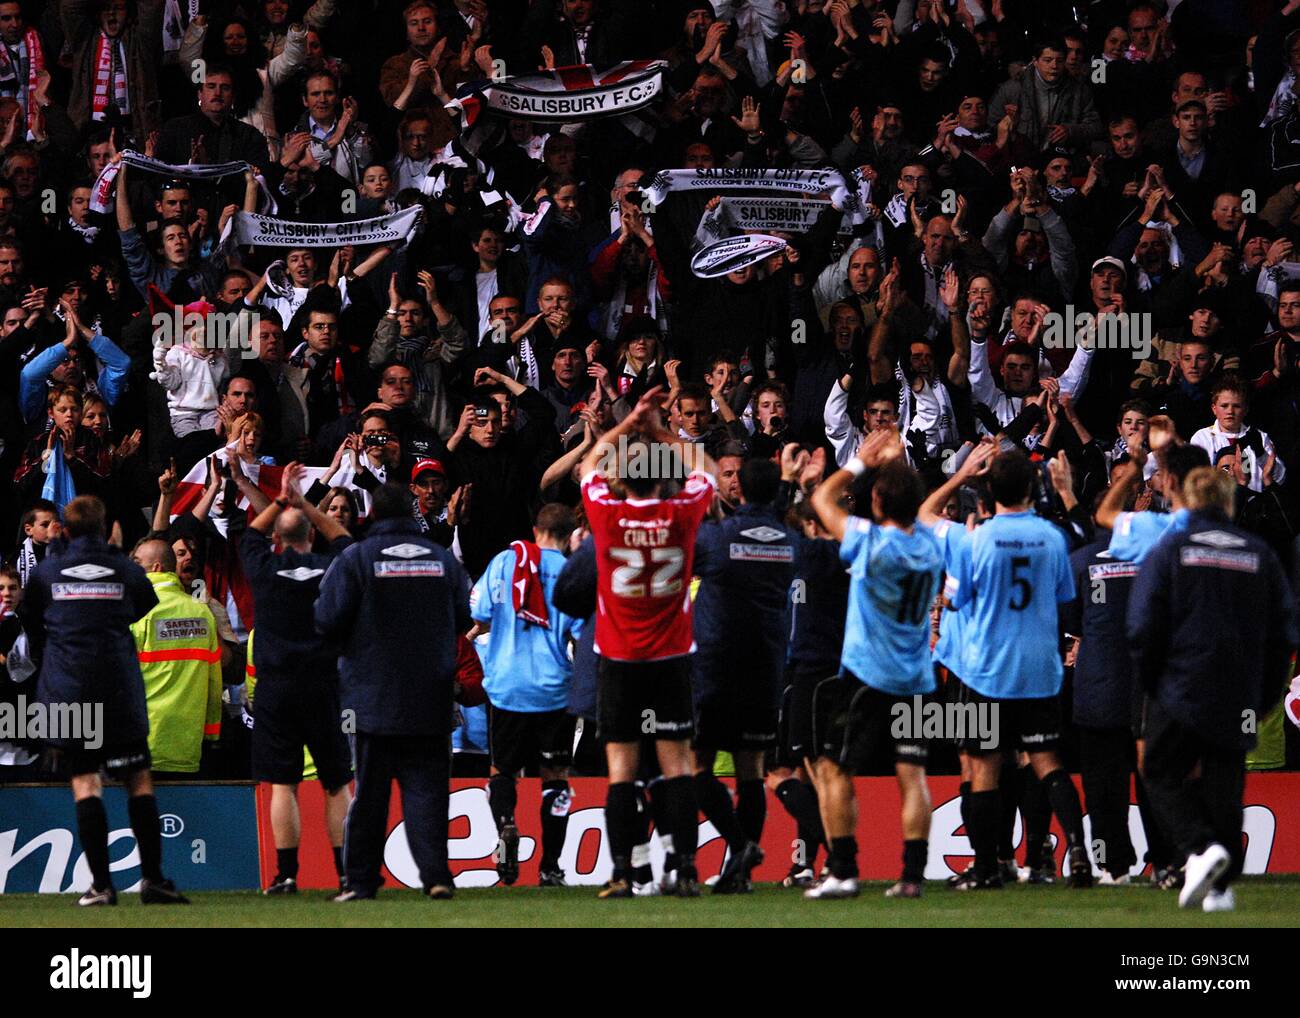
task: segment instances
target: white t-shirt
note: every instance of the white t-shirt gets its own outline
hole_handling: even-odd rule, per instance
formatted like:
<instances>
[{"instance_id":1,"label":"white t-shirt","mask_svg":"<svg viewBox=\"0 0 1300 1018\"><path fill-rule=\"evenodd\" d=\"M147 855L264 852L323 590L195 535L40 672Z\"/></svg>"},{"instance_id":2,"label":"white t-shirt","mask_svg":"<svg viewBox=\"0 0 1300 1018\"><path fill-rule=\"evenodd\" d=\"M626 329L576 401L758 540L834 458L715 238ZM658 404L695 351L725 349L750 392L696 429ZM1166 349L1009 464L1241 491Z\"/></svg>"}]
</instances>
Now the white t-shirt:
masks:
<instances>
[{"instance_id":1,"label":"white t-shirt","mask_svg":"<svg viewBox=\"0 0 1300 1018\"><path fill-rule=\"evenodd\" d=\"M476 342L480 340L490 321L489 307L492 300L498 293L498 271L494 269L487 272L476 272L476 282L478 313L478 335L474 337Z\"/></svg>"}]
</instances>

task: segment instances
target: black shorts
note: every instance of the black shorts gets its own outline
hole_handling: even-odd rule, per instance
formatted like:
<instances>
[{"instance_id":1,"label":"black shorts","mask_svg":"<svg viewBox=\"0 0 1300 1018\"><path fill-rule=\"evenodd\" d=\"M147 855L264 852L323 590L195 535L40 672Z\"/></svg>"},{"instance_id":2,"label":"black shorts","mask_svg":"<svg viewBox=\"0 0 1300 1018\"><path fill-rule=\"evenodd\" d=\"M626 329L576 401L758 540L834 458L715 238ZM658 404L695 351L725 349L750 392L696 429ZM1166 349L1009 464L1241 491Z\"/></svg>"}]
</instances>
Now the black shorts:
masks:
<instances>
[{"instance_id":1,"label":"black shorts","mask_svg":"<svg viewBox=\"0 0 1300 1018\"><path fill-rule=\"evenodd\" d=\"M987 697L961 682L957 703L974 706L977 712L975 723L993 734L986 740L977 735L958 740L958 745L967 752L990 753L1021 749L1030 753L1056 750L1062 737L1062 713L1059 695L1041 698L1001 699Z\"/></svg>"},{"instance_id":2,"label":"black shorts","mask_svg":"<svg viewBox=\"0 0 1300 1018\"><path fill-rule=\"evenodd\" d=\"M563 708L551 711L526 713L510 711L489 706L489 740L492 763L502 774L513 775L524 769L539 764L554 769L570 767L572 760L576 719Z\"/></svg>"},{"instance_id":3,"label":"black shorts","mask_svg":"<svg viewBox=\"0 0 1300 1018\"><path fill-rule=\"evenodd\" d=\"M928 742L909 730L900 736L894 734L895 704L905 704L911 713L915 698L882 692L864 684L854 676L847 674L825 680L817 685L813 695L814 734L820 755L832 760L849 773L857 774L866 771L882 746L892 746L894 762L924 767L928 759ZM925 695L922 702L929 702L933 697Z\"/></svg>"},{"instance_id":4,"label":"black shorts","mask_svg":"<svg viewBox=\"0 0 1300 1018\"><path fill-rule=\"evenodd\" d=\"M778 707L776 694L779 676L764 677L761 669L729 667L714 659L706 663L697 658L695 662L697 681L693 684L695 733L692 746L703 751L763 751L777 743ZM698 670L702 665L710 670L707 678Z\"/></svg>"},{"instance_id":5,"label":"black shorts","mask_svg":"<svg viewBox=\"0 0 1300 1018\"><path fill-rule=\"evenodd\" d=\"M647 734L659 740L678 741L690 739L694 729L690 679L691 659L686 655L655 662L624 662L601 658L598 685L598 737L607 743L638 742Z\"/></svg>"},{"instance_id":6,"label":"black shorts","mask_svg":"<svg viewBox=\"0 0 1300 1018\"><path fill-rule=\"evenodd\" d=\"M778 728L778 739L772 762L774 766L793 769L802 766L805 759L816 758L819 754L814 735L813 700L816 687L827 678L826 672L794 669L789 674L789 681L782 698Z\"/></svg>"},{"instance_id":7,"label":"black shorts","mask_svg":"<svg viewBox=\"0 0 1300 1018\"><path fill-rule=\"evenodd\" d=\"M88 749L81 745L61 750L63 764L61 769L69 778L106 771L113 778L123 780L136 772L151 769L151 756L147 739L141 739L119 744L102 746L95 749Z\"/></svg>"},{"instance_id":8,"label":"black shorts","mask_svg":"<svg viewBox=\"0 0 1300 1018\"><path fill-rule=\"evenodd\" d=\"M322 786L330 792L346 785L352 778L351 753L343 729L338 691L335 683L298 679L260 677L254 692L252 748L252 775L256 780L287 785L300 783L303 777L304 746L310 751Z\"/></svg>"}]
</instances>

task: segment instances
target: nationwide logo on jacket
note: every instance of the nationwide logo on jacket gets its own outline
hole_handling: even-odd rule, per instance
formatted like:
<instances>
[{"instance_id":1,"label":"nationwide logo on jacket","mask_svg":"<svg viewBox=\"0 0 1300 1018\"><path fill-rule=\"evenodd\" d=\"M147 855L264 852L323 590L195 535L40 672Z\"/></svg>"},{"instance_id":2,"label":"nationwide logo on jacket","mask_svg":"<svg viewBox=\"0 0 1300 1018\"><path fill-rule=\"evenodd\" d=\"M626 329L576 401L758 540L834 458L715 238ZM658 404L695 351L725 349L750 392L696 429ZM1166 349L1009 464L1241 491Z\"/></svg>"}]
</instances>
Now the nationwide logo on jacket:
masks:
<instances>
[{"instance_id":1,"label":"nationwide logo on jacket","mask_svg":"<svg viewBox=\"0 0 1300 1018\"><path fill-rule=\"evenodd\" d=\"M61 570L61 575L68 576L83 582L66 583L56 582L51 585L52 597L54 601L87 600L122 600L124 596L124 584L117 582L93 582L116 574L112 568L91 563L85 563Z\"/></svg>"},{"instance_id":2,"label":"nationwide logo on jacket","mask_svg":"<svg viewBox=\"0 0 1300 1018\"><path fill-rule=\"evenodd\" d=\"M411 543L403 543L382 549L381 554L395 556L403 561L394 561L376 560L372 566L375 578L404 578L426 576L440 577L444 575L444 565L439 561L415 561L420 557L431 554L431 549Z\"/></svg>"},{"instance_id":3,"label":"nationwide logo on jacket","mask_svg":"<svg viewBox=\"0 0 1300 1018\"><path fill-rule=\"evenodd\" d=\"M729 547L729 558L736 561L784 562L793 562L793 546L788 544L776 545L770 543L781 539L786 535L780 530L765 525L741 531L739 535L762 543L758 544L742 543L731 543Z\"/></svg>"}]
</instances>

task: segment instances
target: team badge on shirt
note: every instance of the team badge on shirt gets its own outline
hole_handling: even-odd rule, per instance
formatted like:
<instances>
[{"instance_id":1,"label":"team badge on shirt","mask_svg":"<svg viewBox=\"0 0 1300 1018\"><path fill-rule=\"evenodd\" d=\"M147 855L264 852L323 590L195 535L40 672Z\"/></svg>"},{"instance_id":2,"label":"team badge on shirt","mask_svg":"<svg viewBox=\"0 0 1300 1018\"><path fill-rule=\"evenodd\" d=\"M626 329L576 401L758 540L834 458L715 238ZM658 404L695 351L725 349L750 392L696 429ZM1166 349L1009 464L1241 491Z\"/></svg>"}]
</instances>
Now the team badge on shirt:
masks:
<instances>
[{"instance_id":1,"label":"team badge on shirt","mask_svg":"<svg viewBox=\"0 0 1300 1018\"><path fill-rule=\"evenodd\" d=\"M1208 545L1217 548L1237 548L1245 546L1247 542L1244 538L1227 532L1211 530L1194 534L1188 539L1192 542Z\"/></svg>"},{"instance_id":2,"label":"team badge on shirt","mask_svg":"<svg viewBox=\"0 0 1300 1018\"><path fill-rule=\"evenodd\" d=\"M86 563L61 570L61 575L68 576L78 580L91 581L101 579L107 576L113 575L115 571L111 568L91 563Z\"/></svg>"},{"instance_id":3,"label":"team badge on shirt","mask_svg":"<svg viewBox=\"0 0 1300 1018\"><path fill-rule=\"evenodd\" d=\"M276 575L298 582L303 582L324 574L325 570L318 568L312 568L301 566L293 569L277 571Z\"/></svg>"},{"instance_id":4,"label":"team badge on shirt","mask_svg":"<svg viewBox=\"0 0 1300 1018\"><path fill-rule=\"evenodd\" d=\"M430 554L430 548L411 543L402 543L382 549L381 554L392 556L403 559L411 559Z\"/></svg>"}]
</instances>

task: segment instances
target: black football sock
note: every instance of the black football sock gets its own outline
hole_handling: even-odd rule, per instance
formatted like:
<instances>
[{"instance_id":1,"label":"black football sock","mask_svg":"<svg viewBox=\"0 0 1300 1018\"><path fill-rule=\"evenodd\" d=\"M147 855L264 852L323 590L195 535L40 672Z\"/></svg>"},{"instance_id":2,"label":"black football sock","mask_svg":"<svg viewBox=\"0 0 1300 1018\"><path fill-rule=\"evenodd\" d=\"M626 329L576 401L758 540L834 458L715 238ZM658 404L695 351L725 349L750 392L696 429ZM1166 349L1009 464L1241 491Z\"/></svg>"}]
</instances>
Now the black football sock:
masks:
<instances>
[{"instance_id":1,"label":"black football sock","mask_svg":"<svg viewBox=\"0 0 1300 1018\"><path fill-rule=\"evenodd\" d=\"M673 836L674 847L681 866L693 866L698 843L698 809L694 784L690 776L683 776L665 780L666 811Z\"/></svg>"},{"instance_id":2,"label":"black football sock","mask_svg":"<svg viewBox=\"0 0 1300 1018\"><path fill-rule=\"evenodd\" d=\"M737 784L736 814L742 830L748 840L757 843L761 841L766 815L766 788L763 779L741 780Z\"/></svg>"},{"instance_id":3,"label":"black football sock","mask_svg":"<svg viewBox=\"0 0 1300 1018\"><path fill-rule=\"evenodd\" d=\"M960 804L959 808L963 826L968 828L969 822L968 805L969 807L969 797L971 793L971 782L967 781L962 781L959 787Z\"/></svg>"},{"instance_id":4,"label":"black football sock","mask_svg":"<svg viewBox=\"0 0 1300 1018\"><path fill-rule=\"evenodd\" d=\"M337 876L341 879L345 876L345 870L343 854L343 850L341 846L332 846L332 854ZM295 856L295 869L297 860Z\"/></svg>"},{"instance_id":5,"label":"black football sock","mask_svg":"<svg viewBox=\"0 0 1300 1018\"><path fill-rule=\"evenodd\" d=\"M975 856L976 874L980 879L997 875L997 847L999 826L1000 796L997 789L979 792L971 792L969 796L967 833Z\"/></svg>"},{"instance_id":6,"label":"black football sock","mask_svg":"<svg viewBox=\"0 0 1300 1018\"><path fill-rule=\"evenodd\" d=\"M509 775L499 774L491 777L488 786L488 796L490 809L499 830L507 824L514 824L517 795L514 778Z\"/></svg>"},{"instance_id":7,"label":"black football sock","mask_svg":"<svg viewBox=\"0 0 1300 1018\"><path fill-rule=\"evenodd\" d=\"M902 880L916 883L923 882L928 852L928 841L924 839L912 839L904 841L903 850L903 865Z\"/></svg>"},{"instance_id":8,"label":"black football sock","mask_svg":"<svg viewBox=\"0 0 1300 1018\"><path fill-rule=\"evenodd\" d=\"M854 836L830 838L829 866L832 875L840 879L857 878L859 873L857 859L857 842Z\"/></svg>"},{"instance_id":9,"label":"black football sock","mask_svg":"<svg viewBox=\"0 0 1300 1018\"><path fill-rule=\"evenodd\" d=\"M1081 807L1077 791L1067 772L1061 767L1047 775L1043 780L1052 808L1064 831L1070 848L1085 847Z\"/></svg>"},{"instance_id":10,"label":"black football sock","mask_svg":"<svg viewBox=\"0 0 1300 1018\"><path fill-rule=\"evenodd\" d=\"M653 823L665 853L663 868L665 872L677 870L678 862L668 810L666 787L666 780L660 776L650 780L645 793L649 808L649 817L653 819ZM647 821L647 861L645 865L649 868L648 857L649 830Z\"/></svg>"},{"instance_id":11,"label":"black football sock","mask_svg":"<svg viewBox=\"0 0 1300 1018\"><path fill-rule=\"evenodd\" d=\"M651 810L650 801L645 784L639 780L635 782L637 796L638 819L637 841L632 850L631 863L632 883L644 885L653 881L653 872L650 862Z\"/></svg>"},{"instance_id":12,"label":"black football sock","mask_svg":"<svg viewBox=\"0 0 1300 1018\"><path fill-rule=\"evenodd\" d=\"M142 876L151 882L160 882L164 879L161 868L161 830L156 799L153 795L133 796L128 799L128 813L131 827L136 839L140 860Z\"/></svg>"},{"instance_id":13,"label":"black football sock","mask_svg":"<svg viewBox=\"0 0 1300 1018\"><path fill-rule=\"evenodd\" d=\"M747 840L735 812L729 791L712 772L701 772L694 776L694 790L701 811L724 839L733 853L743 849Z\"/></svg>"},{"instance_id":14,"label":"black football sock","mask_svg":"<svg viewBox=\"0 0 1300 1018\"><path fill-rule=\"evenodd\" d=\"M815 868L817 852L824 839L816 792L812 786L792 777L782 782L776 789L777 798L796 822L799 842L796 846L796 862L802 867Z\"/></svg>"},{"instance_id":15,"label":"black football sock","mask_svg":"<svg viewBox=\"0 0 1300 1018\"><path fill-rule=\"evenodd\" d=\"M1011 761L1004 764L999 783L999 790L1001 801L1001 811L999 831L998 852L999 860L1015 860L1014 834L1017 811L1021 798L1025 771L1031 768L1017 768Z\"/></svg>"},{"instance_id":16,"label":"black football sock","mask_svg":"<svg viewBox=\"0 0 1300 1018\"><path fill-rule=\"evenodd\" d=\"M80 841L91 871L93 887L98 890L106 890L112 887L109 868L108 837L108 818L102 799L96 795L76 801L76 814Z\"/></svg>"},{"instance_id":17,"label":"black football sock","mask_svg":"<svg viewBox=\"0 0 1300 1018\"><path fill-rule=\"evenodd\" d=\"M289 878L296 879L299 870L298 847L276 848L277 866L277 878Z\"/></svg>"},{"instance_id":18,"label":"black football sock","mask_svg":"<svg viewBox=\"0 0 1300 1018\"><path fill-rule=\"evenodd\" d=\"M1079 805L1079 793L1075 791L1074 783L1063 767L1059 767L1043 779L1043 784L1047 786L1049 799L1052 803L1052 810L1057 816L1071 849L1084 847L1083 834L1083 807Z\"/></svg>"},{"instance_id":19,"label":"black football sock","mask_svg":"<svg viewBox=\"0 0 1300 1018\"><path fill-rule=\"evenodd\" d=\"M639 824L636 787L630 782L610 783L607 795L606 822L615 879L630 879L632 851L637 839Z\"/></svg>"},{"instance_id":20,"label":"black football sock","mask_svg":"<svg viewBox=\"0 0 1300 1018\"><path fill-rule=\"evenodd\" d=\"M1031 766L1024 770L1024 786L1021 807L1024 818L1024 839L1026 847L1026 867L1036 869L1049 860L1044 855L1049 852L1048 839L1052 809L1046 786L1037 776Z\"/></svg>"},{"instance_id":21,"label":"black football sock","mask_svg":"<svg viewBox=\"0 0 1300 1018\"><path fill-rule=\"evenodd\" d=\"M566 838L568 818L572 798L568 782L564 780L551 780L543 783L541 810L542 842L542 854L540 866L543 871L553 871L559 869L559 860Z\"/></svg>"}]
</instances>

